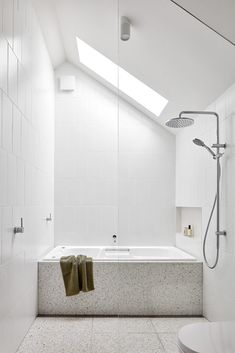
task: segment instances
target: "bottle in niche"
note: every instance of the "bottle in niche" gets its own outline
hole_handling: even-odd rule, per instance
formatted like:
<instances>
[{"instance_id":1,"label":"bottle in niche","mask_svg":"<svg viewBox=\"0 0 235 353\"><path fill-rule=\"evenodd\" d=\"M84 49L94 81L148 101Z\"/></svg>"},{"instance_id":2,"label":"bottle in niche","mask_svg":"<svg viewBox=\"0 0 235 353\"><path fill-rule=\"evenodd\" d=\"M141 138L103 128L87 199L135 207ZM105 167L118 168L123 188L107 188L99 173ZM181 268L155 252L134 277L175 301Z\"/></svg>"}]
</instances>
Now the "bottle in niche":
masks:
<instances>
[{"instance_id":1,"label":"bottle in niche","mask_svg":"<svg viewBox=\"0 0 235 353\"><path fill-rule=\"evenodd\" d=\"M188 227L184 227L184 235L190 237L194 236L193 235L193 233L192 226L190 225L186 226Z\"/></svg>"}]
</instances>

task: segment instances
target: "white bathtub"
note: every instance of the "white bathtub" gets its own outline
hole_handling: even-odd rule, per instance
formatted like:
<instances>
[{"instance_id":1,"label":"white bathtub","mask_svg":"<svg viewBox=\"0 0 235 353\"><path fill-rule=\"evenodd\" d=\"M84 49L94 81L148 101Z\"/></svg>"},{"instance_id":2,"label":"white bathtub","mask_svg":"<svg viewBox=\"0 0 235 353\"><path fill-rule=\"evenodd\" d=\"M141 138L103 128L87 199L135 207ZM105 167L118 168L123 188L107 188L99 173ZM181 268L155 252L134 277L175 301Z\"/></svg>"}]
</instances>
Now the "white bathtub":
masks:
<instances>
[{"instance_id":1,"label":"white bathtub","mask_svg":"<svg viewBox=\"0 0 235 353\"><path fill-rule=\"evenodd\" d=\"M44 257L41 261L59 261L61 256L75 255L76 256L80 254L86 255L93 258L95 262L110 262L114 261L129 262L148 262L163 261L174 262L197 261L194 257L183 251L175 247L126 247L122 246L104 247L82 246L79 247L75 246L57 246Z\"/></svg>"}]
</instances>

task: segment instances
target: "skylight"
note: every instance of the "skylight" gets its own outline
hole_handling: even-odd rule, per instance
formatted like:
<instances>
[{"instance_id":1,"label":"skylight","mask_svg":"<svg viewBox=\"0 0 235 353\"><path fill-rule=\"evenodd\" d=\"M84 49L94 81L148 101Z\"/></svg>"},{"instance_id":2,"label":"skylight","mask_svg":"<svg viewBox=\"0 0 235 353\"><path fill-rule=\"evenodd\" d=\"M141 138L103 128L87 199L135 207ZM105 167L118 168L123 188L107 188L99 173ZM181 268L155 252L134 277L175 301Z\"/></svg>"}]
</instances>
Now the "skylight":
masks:
<instances>
[{"instance_id":1,"label":"skylight","mask_svg":"<svg viewBox=\"0 0 235 353\"><path fill-rule=\"evenodd\" d=\"M115 87L152 113L157 116L159 116L167 104L168 100L146 85L135 77L113 62L105 56L93 48L77 37L77 43L79 55L80 63L82 64L94 72L110 84Z\"/></svg>"}]
</instances>

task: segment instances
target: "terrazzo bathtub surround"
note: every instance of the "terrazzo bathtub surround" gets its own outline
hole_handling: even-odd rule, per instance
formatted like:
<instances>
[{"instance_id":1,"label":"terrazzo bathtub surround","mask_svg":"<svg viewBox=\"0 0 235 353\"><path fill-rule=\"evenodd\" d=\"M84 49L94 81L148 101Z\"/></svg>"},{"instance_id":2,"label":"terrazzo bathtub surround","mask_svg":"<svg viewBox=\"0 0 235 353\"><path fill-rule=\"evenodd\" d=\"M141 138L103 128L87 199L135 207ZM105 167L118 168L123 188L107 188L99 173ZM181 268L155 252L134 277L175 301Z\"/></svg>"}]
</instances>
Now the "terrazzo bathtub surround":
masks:
<instances>
[{"instance_id":1,"label":"terrazzo bathtub surround","mask_svg":"<svg viewBox=\"0 0 235 353\"><path fill-rule=\"evenodd\" d=\"M158 262L148 263L122 263L114 262L110 263L100 262L94 262L94 271L95 291L88 293L82 293L77 296L71 297L66 297L62 278L58 262L39 262L39 314L44 315L153 315L202 315L202 265L200 262L190 263L162 263Z\"/></svg>"}]
</instances>

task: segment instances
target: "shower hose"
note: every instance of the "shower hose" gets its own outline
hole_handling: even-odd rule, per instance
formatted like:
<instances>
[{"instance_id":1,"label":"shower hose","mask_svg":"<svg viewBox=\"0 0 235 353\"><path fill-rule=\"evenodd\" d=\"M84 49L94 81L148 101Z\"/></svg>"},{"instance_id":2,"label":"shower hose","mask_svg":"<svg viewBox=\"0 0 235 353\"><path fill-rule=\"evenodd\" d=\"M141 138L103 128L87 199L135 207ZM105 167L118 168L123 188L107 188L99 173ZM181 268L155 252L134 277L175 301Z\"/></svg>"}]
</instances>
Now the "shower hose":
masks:
<instances>
[{"instance_id":1,"label":"shower hose","mask_svg":"<svg viewBox=\"0 0 235 353\"><path fill-rule=\"evenodd\" d=\"M217 198L218 196L216 193L212 208L207 225L203 242L203 256L206 264L210 269L214 269L217 265L219 259L220 237L221 236L217 235L216 250L216 257L213 265L210 265L207 258L206 253L206 244L208 233L210 226L211 221L215 208L217 202ZM221 171L221 167L219 162L219 169L218 182L220 182Z\"/></svg>"}]
</instances>

